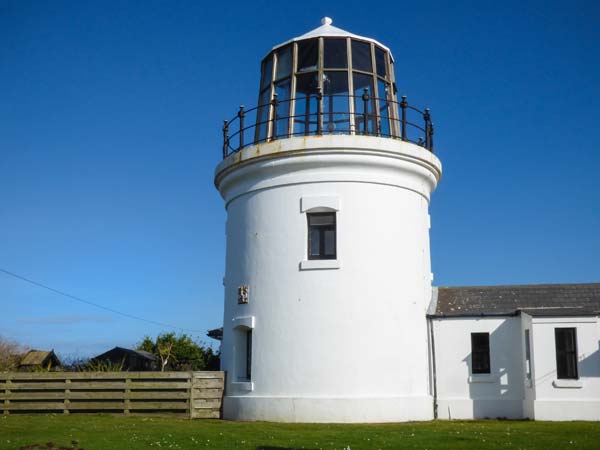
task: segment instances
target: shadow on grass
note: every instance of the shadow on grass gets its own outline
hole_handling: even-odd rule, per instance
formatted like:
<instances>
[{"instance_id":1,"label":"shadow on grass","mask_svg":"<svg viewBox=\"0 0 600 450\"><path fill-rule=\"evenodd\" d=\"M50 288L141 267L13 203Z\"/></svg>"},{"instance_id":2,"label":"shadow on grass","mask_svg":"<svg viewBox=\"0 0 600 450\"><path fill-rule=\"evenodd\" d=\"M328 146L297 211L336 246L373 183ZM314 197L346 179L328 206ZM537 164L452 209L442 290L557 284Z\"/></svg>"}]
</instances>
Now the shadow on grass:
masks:
<instances>
[{"instance_id":1,"label":"shadow on grass","mask_svg":"<svg viewBox=\"0 0 600 450\"><path fill-rule=\"evenodd\" d=\"M255 450L296 450L299 448L295 447L289 447L271 446L257 446ZM305 450L319 450L317 449L313 449L301 447Z\"/></svg>"}]
</instances>

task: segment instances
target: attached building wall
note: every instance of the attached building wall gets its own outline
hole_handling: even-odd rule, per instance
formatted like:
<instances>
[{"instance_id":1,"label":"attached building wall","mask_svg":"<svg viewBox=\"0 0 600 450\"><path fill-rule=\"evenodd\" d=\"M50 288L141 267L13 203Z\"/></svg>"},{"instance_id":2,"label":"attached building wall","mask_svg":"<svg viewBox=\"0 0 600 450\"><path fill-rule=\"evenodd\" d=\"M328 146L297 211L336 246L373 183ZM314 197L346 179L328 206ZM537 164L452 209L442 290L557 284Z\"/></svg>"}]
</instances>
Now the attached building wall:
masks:
<instances>
[{"instance_id":1,"label":"attached building wall","mask_svg":"<svg viewBox=\"0 0 600 450\"><path fill-rule=\"evenodd\" d=\"M530 389L533 395L532 410L526 415L537 420L600 420L600 328L598 317L532 317L524 315L531 324L531 340L533 364L533 385ZM555 328L575 328L577 340L578 379L558 379L556 370Z\"/></svg>"},{"instance_id":2,"label":"attached building wall","mask_svg":"<svg viewBox=\"0 0 600 450\"><path fill-rule=\"evenodd\" d=\"M521 332L520 317L484 318L465 318L432 319L435 339L436 374L438 414L439 419L523 418L523 378ZM477 332L489 332L491 374L473 374L471 360L471 334Z\"/></svg>"}]
</instances>

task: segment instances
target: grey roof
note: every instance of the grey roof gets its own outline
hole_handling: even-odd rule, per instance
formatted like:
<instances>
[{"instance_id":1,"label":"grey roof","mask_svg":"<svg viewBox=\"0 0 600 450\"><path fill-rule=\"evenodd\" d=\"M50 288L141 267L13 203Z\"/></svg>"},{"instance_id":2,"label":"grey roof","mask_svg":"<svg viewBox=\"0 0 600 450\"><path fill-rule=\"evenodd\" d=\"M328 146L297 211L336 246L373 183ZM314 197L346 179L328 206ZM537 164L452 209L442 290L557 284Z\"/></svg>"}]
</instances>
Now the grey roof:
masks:
<instances>
[{"instance_id":1,"label":"grey roof","mask_svg":"<svg viewBox=\"0 0 600 450\"><path fill-rule=\"evenodd\" d=\"M153 361L158 361L158 358L154 354L141 350L137 350L120 347L117 346L112 349L91 359L101 359L105 357L114 352L133 355L137 355L143 357L141 358L147 359Z\"/></svg>"},{"instance_id":2,"label":"grey roof","mask_svg":"<svg viewBox=\"0 0 600 450\"><path fill-rule=\"evenodd\" d=\"M522 312L537 316L579 316L600 315L600 283L584 283L580 284L550 284L528 285L484 286L450 287L437 287L437 302L434 312L429 311L431 316L440 317L483 316L501 316L516 315Z\"/></svg>"},{"instance_id":3,"label":"grey roof","mask_svg":"<svg viewBox=\"0 0 600 450\"><path fill-rule=\"evenodd\" d=\"M223 327L221 327L219 328L213 329L208 331L207 334L207 336L220 341L222 340L223 332Z\"/></svg>"}]
</instances>

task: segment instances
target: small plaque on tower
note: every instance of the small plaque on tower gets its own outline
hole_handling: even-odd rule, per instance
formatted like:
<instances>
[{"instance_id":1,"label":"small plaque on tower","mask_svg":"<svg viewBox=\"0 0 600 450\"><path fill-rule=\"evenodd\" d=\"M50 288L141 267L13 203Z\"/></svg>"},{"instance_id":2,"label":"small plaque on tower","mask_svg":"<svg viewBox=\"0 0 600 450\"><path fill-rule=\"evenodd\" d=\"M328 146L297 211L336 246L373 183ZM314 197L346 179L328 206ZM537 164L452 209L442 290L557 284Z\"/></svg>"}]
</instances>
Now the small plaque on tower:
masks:
<instances>
[{"instance_id":1,"label":"small plaque on tower","mask_svg":"<svg viewBox=\"0 0 600 450\"><path fill-rule=\"evenodd\" d=\"M240 285L238 288L238 304L248 304L249 302L249 285Z\"/></svg>"}]
</instances>

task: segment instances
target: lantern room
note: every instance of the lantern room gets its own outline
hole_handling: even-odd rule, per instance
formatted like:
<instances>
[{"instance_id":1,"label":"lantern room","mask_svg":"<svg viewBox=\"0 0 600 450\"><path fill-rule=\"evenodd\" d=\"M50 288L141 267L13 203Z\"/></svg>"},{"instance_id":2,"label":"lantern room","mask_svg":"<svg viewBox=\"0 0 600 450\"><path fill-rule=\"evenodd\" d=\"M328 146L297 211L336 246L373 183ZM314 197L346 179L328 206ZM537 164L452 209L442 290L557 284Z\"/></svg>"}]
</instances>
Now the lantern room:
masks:
<instances>
[{"instance_id":1,"label":"lantern room","mask_svg":"<svg viewBox=\"0 0 600 450\"><path fill-rule=\"evenodd\" d=\"M433 127L428 109L420 110L408 104L406 95L397 100L397 90L394 74L394 60L388 48L372 39L355 35L333 26L331 18L325 17L318 28L273 48L262 61L258 103L257 107L249 109L242 106L235 117L224 125L224 157L249 145L298 136L310 136L330 134L365 135L394 138L410 141L433 151Z\"/></svg>"}]
</instances>

